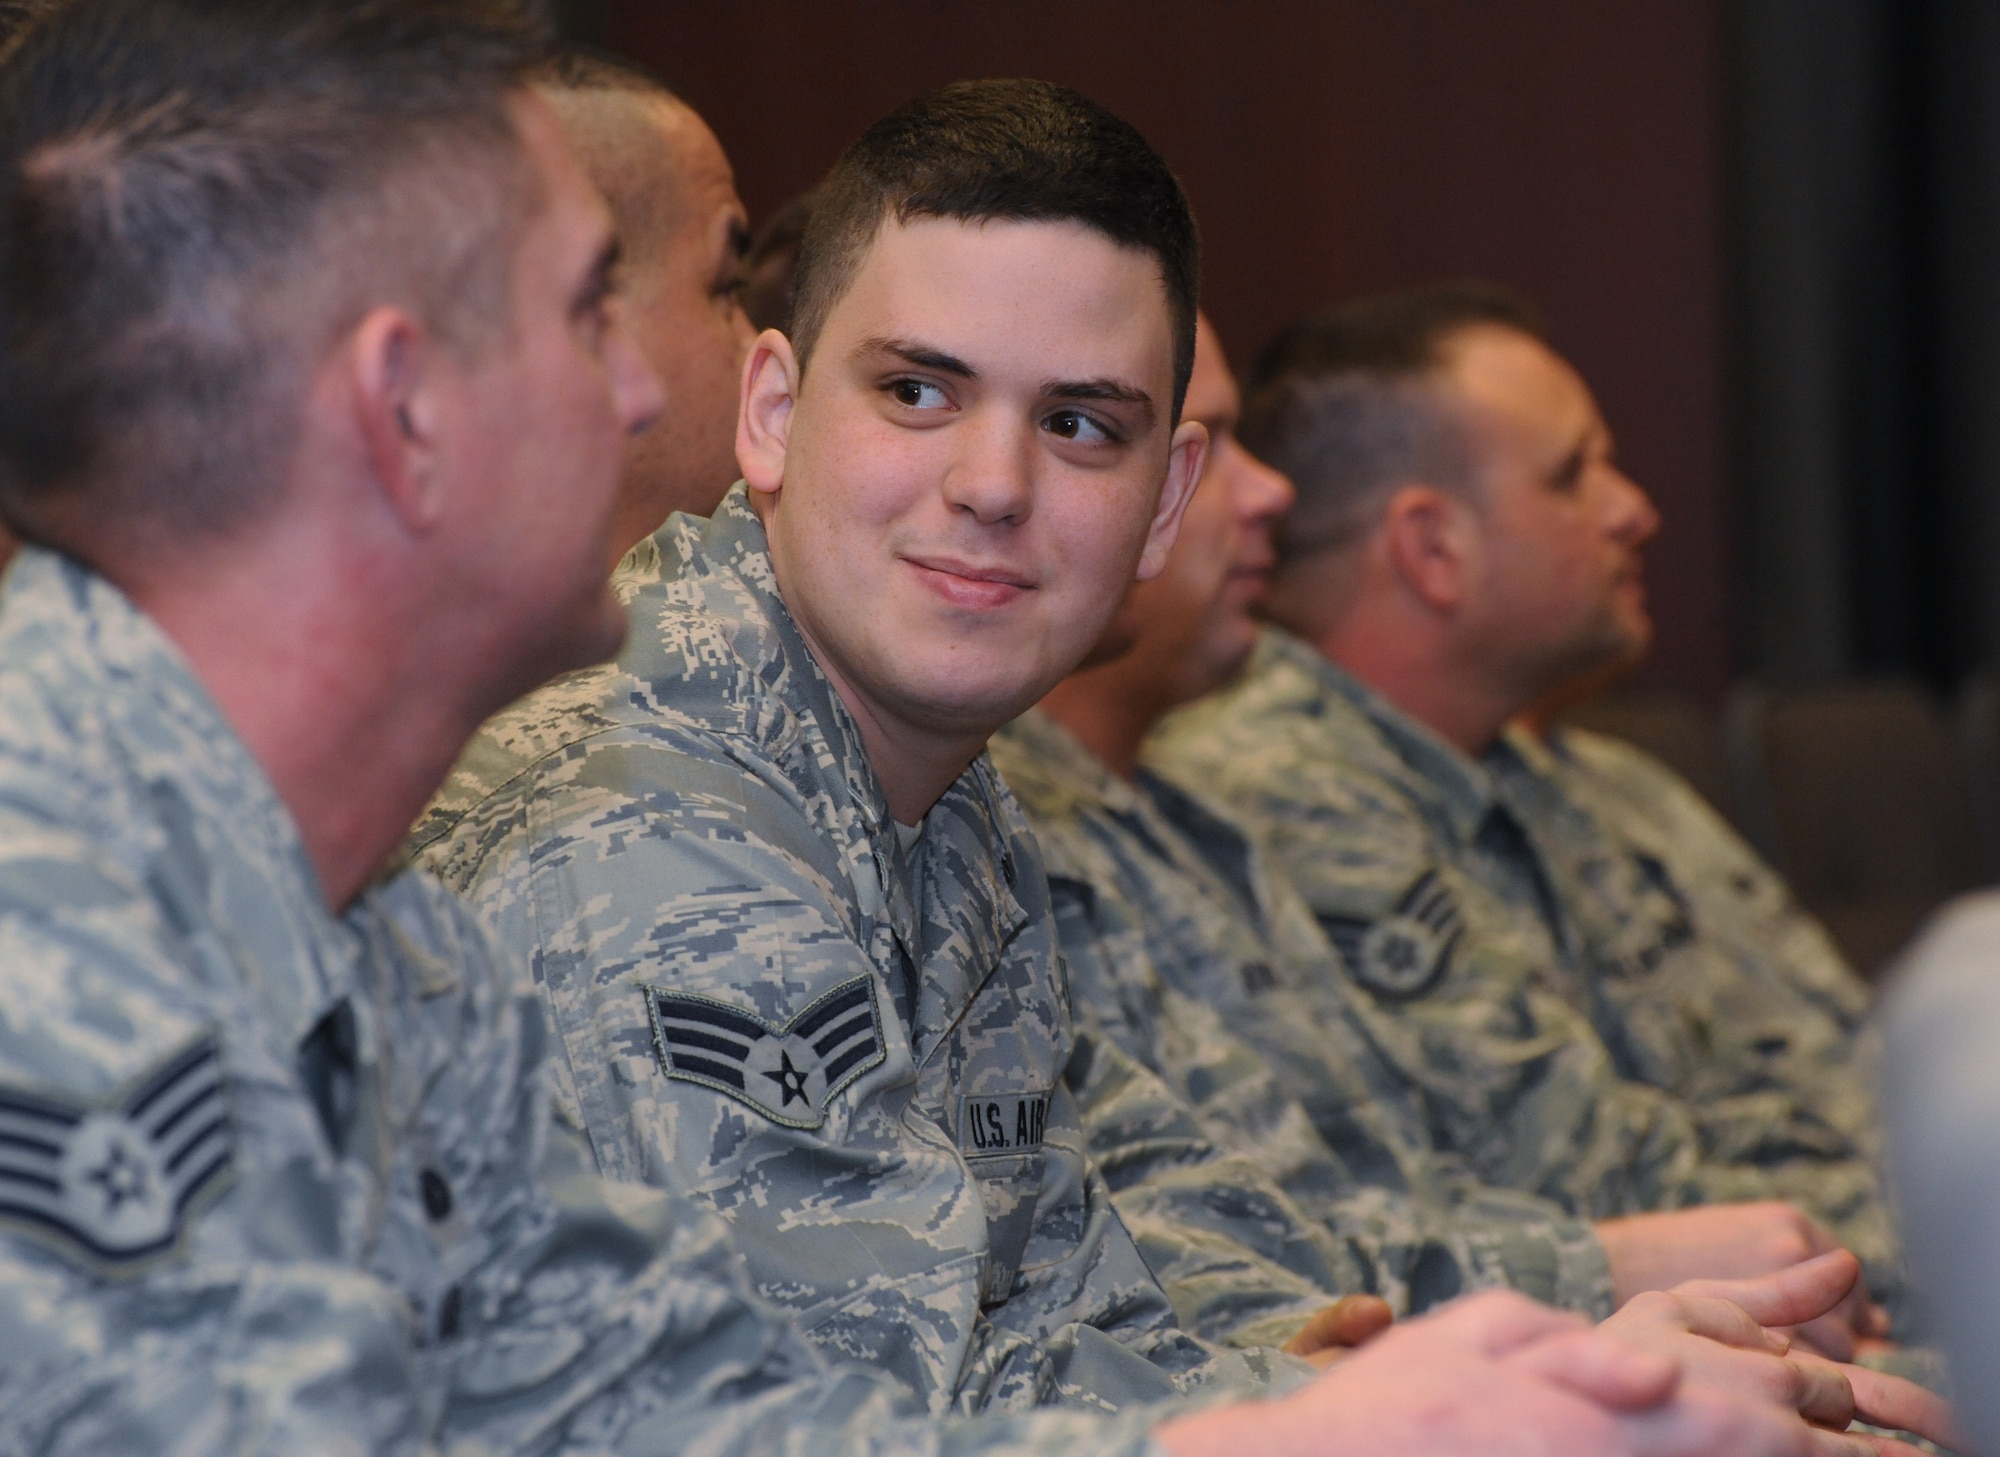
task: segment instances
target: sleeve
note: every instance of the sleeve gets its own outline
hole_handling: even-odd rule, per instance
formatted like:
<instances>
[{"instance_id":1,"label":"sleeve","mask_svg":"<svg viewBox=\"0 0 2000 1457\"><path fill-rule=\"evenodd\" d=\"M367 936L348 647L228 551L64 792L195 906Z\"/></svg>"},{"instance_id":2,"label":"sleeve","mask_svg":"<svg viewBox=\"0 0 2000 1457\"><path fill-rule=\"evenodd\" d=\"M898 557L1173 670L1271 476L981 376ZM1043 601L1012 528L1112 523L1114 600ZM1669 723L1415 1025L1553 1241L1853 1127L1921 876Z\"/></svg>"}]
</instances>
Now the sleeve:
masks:
<instances>
[{"instance_id":1,"label":"sleeve","mask_svg":"<svg viewBox=\"0 0 2000 1457\"><path fill-rule=\"evenodd\" d=\"M344 1257L329 1210L341 1190L281 1072L215 1012L177 934L130 876L78 837L12 813L0 820L0 1333L0 1451L185 1452L298 1450L339 1441L360 1452L416 1452L429 1437L405 1301Z\"/></svg>"},{"instance_id":2,"label":"sleeve","mask_svg":"<svg viewBox=\"0 0 2000 1457\"><path fill-rule=\"evenodd\" d=\"M1402 1314L1417 1313L1464 1293L1492 1287L1517 1288L1546 1302L1600 1316L1612 1309L1611 1273L1591 1226L1530 1195L1481 1188L1467 1176L1446 1180L1428 1155L1371 1138L1348 1145L1359 1161L1344 1159L1323 1140L1301 1105L1281 1089L1270 1065L1224 1027L1211 1009L1161 986L1150 1009L1116 1004L1108 986L1132 984L1101 967L1106 957L1144 953L1090 916L1087 888L1058 880L1055 901L1079 1011L1079 1093L1095 1154L1147 1255L1177 1227L1218 1228L1266 1260L1332 1294L1380 1294ZM1160 1076L1118 1047L1121 1039L1147 1054ZM1269 1340L1276 1326L1266 1322L1235 1338ZM1166 1281L1178 1308L1192 1308L1193 1300Z\"/></svg>"},{"instance_id":3,"label":"sleeve","mask_svg":"<svg viewBox=\"0 0 2000 1457\"><path fill-rule=\"evenodd\" d=\"M1698 1132L1685 1107L1664 1093L1622 1079L1589 1020L1546 983L1555 956L1544 934L1507 910L1487 889L1428 852L1419 827L1388 785L1318 782L1310 799L1253 805L1249 820L1263 840L1268 863L1298 888L1335 952L1321 994L1352 1018L1375 1053L1367 1068L1374 1095L1488 1183L1542 1195L1575 1216L1596 1217L1678 1206L1704 1198L1710 1189Z\"/></svg>"},{"instance_id":4,"label":"sleeve","mask_svg":"<svg viewBox=\"0 0 2000 1457\"><path fill-rule=\"evenodd\" d=\"M1112 1192L1113 1203L1147 1264L1170 1298L1182 1327L1208 1340L1239 1346L1282 1346L1316 1310L1343 1293L1361 1293L1368 1287L1292 1203L1249 1161L1223 1153L1205 1138L1184 1106L1159 1080L1112 1044L1080 1032L1067 1078L1089 1136L1090 1153Z\"/></svg>"}]
</instances>

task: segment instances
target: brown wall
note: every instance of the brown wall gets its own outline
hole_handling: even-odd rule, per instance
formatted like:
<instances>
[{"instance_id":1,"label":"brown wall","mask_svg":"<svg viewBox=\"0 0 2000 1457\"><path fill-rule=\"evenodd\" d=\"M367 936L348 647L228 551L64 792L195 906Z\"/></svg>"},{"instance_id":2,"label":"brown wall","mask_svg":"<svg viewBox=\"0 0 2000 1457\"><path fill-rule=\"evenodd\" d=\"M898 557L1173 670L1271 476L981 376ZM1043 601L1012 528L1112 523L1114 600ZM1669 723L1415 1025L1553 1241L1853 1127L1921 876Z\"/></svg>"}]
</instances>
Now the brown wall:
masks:
<instances>
[{"instance_id":1,"label":"brown wall","mask_svg":"<svg viewBox=\"0 0 2000 1457\"><path fill-rule=\"evenodd\" d=\"M1660 637L1652 677L1708 694L1721 687L1733 662L1729 511L1722 471L1719 18L1704 0L1279 0L917 0L767 0L740 5L664 0L610 0L610 39L658 69L709 119L732 156L753 218L811 185L852 135L893 104L946 79L1024 73L1077 86L1134 121L1170 159L1193 195L1207 241L1206 302L1228 347L1242 360L1289 317L1353 291L1397 286L1447 274L1493 277L1527 290L1547 308L1557 340L1597 388L1629 469L1654 492L1668 523L1650 558Z\"/></svg>"}]
</instances>

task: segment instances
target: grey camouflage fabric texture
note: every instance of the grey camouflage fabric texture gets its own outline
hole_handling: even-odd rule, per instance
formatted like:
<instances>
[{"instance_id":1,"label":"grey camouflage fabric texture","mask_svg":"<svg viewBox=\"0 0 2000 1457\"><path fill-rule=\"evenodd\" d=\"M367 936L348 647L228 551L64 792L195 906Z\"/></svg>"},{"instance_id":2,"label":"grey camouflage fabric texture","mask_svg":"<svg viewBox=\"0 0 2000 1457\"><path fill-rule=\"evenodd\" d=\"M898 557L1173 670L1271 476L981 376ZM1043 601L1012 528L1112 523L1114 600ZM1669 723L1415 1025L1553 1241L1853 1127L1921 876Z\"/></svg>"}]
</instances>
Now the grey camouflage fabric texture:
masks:
<instances>
[{"instance_id":1,"label":"grey camouflage fabric texture","mask_svg":"<svg viewBox=\"0 0 2000 1457\"><path fill-rule=\"evenodd\" d=\"M1538 856L1557 886L1571 944L1598 998L1596 1021L1628 1074L1679 1094L1694 1111L1710 1158L1765 1167L1776 1190L1813 1209L1870 1261L1871 1277L1900 1294L1888 1204L1878 1174L1881 1144L1873 1097L1879 1084L1880 1033L1868 1018L1869 994L1817 921L1798 907L1780 877L1676 774L1629 743L1565 728L1540 741L1511 729L1486 763L1501 794L1520 806Z\"/></svg>"},{"instance_id":2,"label":"grey camouflage fabric texture","mask_svg":"<svg viewBox=\"0 0 2000 1457\"><path fill-rule=\"evenodd\" d=\"M1291 885L1269 874L1246 834L1210 805L1142 770L1133 783L1118 778L1054 720L1035 710L995 737L992 755L1029 815L1048 867L1079 1029L1117 1047L1165 1079L1228 1160L1213 1168L1215 1210L1233 1212L1238 1238L1292 1255L1289 1267L1338 1291L1381 1293L1399 1312L1420 1311L1469 1290L1505 1286L1600 1317L1612 1310L1611 1276L1592 1228L1535 1196L1480 1184L1458 1160L1437 1155L1333 964L1334 953ZM1160 1181L1121 1181L1120 1160L1103 1157L1122 1209ZM1097 1141L1101 1101L1084 1094L1085 1121ZM1106 1117L1109 1145L1134 1144ZM1127 1221L1145 1242L1143 1215L1127 1208ZM1190 1153L1183 1179L1205 1166ZM1227 1167L1248 1161L1254 1178Z\"/></svg>"},{"instance_id":3,"label":"grey camouflage fabric texture","mask_svg":"<svg viewBox=\"0 0 2000 1457\"><path fill-rule=\"evenodd\" d=\"M587 1130L602 1173L690 1190L728 1220L759 1292L791 1313L823 1352L894 1374L937 1411L1017 1410L1050 1401L1121 1407L1203 1383L1288 1386L1303 1378L1304 1364L1269 1352L1218 1355L1181 1330L1090 1164L1064 1073L1072 1037L1039 855L1006 788L983 756L946 792L907 853L853 726L781 602L760 524L740 483L709 521L676 516L626 558L617 579L633 629L618 663L560 680L488 724L469 749L412 842L508 944L526 948L564 1044L565 1098Z\"/></svg>"},{"instance_id":4,"label":"grey camouflage fabric texture","mask_svg":"<svg viewBox=\"0 0 2000 1457\"><path fill-rule=\"evenodd\" d=\"M12 568L0 613L0 1180L0 1450L9 1453L428 1453L1005 1453L1148 1450L1143 1419L1062 1412L941 1426L876 1374L832 1371L795 1329L753 1296L720 1220L687 1199L600 1181L581 1140L548 1117L540 998L508 973L469 912L426 874L386 876L338 919L326 911L293 821L173 646L116 590L84 569L31 548Z\"/></svg>"},{"instance_id":5,"label":"grey camouflage fabric texture","mask_svg":"<svg viewBox=\"0 0 2000 1457\"><path fill-rule=\"evenodd\" d=\"M1695 1073L1682 1026L1662 1025L1673 1005L1745 1005L1740 956L1718 952L1684 887L1661 891L1659 878L1593 829L1601 862L1631 869L1621 888L1603 875L1586 891L1570 877L1585 858L1549 830L1558 794L1554 781L1528 772L1511 739L1475 764L1290 634L1266 628L1247 672L1230 689L1169 716L1148 744L1148 762L1168 776L1216 795L1256 833L1342 953L1339 966L1373 1012L1379 1042L1427 1110L1440 1148L1465 1156L1484 1178L1541 1194L1580 1214L1609 1215L1717 1201L1786 1196L1829 1224L1867 1264L1871 1287L1884 1299L1898 1295L1902 1278L1874 1174L1859 1137L1814 1111L1815 1091L1767 1085L1774 1062ZM1571 804L1565 837L1590 828ZM1746 1052L1718 1033L1716 1051Z\"/></svg>"},{"instance_id":6,"label":"grey camouflage fabric texture","mask_svg":"<svg viewBox=\"0 0 2000 1457\"><path fill-rule=\"evenodd\" d=\"M1881 1145L1873 1092L1879 1083L1880 1030L1869 1018L1870 994L1819 922L1800 907L1781 878L1683 778L1631 743L1573 728L1547 734L1545 745L1510 732L1508 760L1529 776L1525 787L1555 791L1544 831L1563 849L1578 913L1610 923L1587 940L1603 963L1602 982L1628 1032L1633 1057L1650 1065L1649 1081L1679 1088L1710 1111L1711 1135L1738 1145L1788 1132L1810 1147L1857 1145L1875 1157ZM1686 926L1699 953L1657 958L1649 976L1643 968L1652 948L1680 938L1647 931L1647 925ZM1733 1109L1742 1127L1732 1135L1723 1131Z\"/></svg>"}]
</instances>

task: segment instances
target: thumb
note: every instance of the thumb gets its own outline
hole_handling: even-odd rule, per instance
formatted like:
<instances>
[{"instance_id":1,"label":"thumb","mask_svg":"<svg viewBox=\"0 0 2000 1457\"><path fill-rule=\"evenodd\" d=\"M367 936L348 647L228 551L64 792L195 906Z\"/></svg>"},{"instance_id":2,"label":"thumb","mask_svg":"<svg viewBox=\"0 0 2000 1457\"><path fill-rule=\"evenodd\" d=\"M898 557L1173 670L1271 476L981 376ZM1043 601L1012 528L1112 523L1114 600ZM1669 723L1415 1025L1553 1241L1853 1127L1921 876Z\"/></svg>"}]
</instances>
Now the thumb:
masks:
<instances>
[{"instance_id":1,"label":"thumb","mask_svg":"<svg viewBox=\"0 0 2000 1457\"><path fill-rule=\"evenodd\" d=\"M1305 1356L1329 1347L1358 1347L1386 1329L1395 1319L1391 1307L1378 1297L1366 1295L1345 1296L1316 1312L1283 1348L1289 1354Z\"/></svg>"}]
</instances>

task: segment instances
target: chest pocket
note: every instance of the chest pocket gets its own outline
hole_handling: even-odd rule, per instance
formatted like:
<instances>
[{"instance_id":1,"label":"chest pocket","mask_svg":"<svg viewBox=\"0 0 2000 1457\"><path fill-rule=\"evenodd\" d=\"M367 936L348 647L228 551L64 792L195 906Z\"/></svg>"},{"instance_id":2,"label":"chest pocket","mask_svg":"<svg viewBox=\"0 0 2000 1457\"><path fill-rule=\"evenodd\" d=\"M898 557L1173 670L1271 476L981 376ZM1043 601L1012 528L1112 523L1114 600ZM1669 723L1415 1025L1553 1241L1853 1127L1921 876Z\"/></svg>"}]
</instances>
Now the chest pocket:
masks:
<instances>
[{"instance_id":1,"label":"chest pocket","mask_svg":"<svg viewBox=\"0 0 2000 1457\"><path fill-rule=\"evenodd\" d=\"M1674 952L1696 939L1690 906L1660 860L1643 852L1633 851L1623 857L1608 857L1587 863L1582 872L1587 882L1602 885L1605 905L1596 908L1602 924L1589 928L1598 944L1597 959L1608 976L1634 981L1650 975Z\"/></svg>"},{"instance_id":2,"label":"chest pocket","mask_svg":"<svg viewBox=\"0 0 2000 1457\"><path fill-rule=\"evenodd\" d=\"M958 1108L956 1142L979 1186L988 1218L988 1256L981 1288L982 1305L1003 1303L1011 1290L1032 1228L1044 1174L1043 1142L1051 1094L1045 1091L961 1095Z\"/></svg>"}]
</instances>

